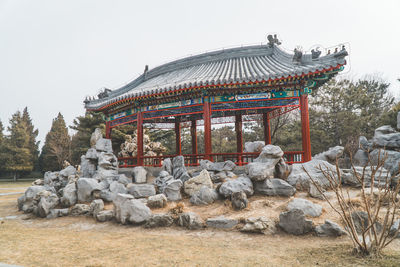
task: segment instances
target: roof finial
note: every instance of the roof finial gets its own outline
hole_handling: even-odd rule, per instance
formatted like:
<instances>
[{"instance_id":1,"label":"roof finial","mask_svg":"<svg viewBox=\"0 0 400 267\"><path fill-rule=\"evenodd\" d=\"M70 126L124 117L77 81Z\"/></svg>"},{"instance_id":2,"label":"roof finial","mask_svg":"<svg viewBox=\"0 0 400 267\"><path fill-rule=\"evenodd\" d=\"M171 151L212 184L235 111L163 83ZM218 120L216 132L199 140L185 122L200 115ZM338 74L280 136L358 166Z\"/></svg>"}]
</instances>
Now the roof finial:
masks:
<instances>
[{"instance_id":1,"label":"roof finial","mask_svg":"<svg viewBox=\"0 0 400 267\"><path fill-rule=\"evenodd\" d=\"M276 43L276 45L280 45L282 43L278 40L277 35L278 34L271 35L271 34L267 36L268 42L269 47L273 47Z\"/></svg>"},{"instance_id":2,"label":"roof finial","mask_svg":"<svg viewBox=\"0 0 400 267\"><path fill-rule=\"evenodd\" d=\"M143 76L144 74L144 79L146 79L147 74L149 67L148 65L145 65L144 73Z\"/></svg>"},{"instance_id":3,"label":"roof finial","mask_svg":"<svg viewBox=\"0 0 400 267\"><path fill-rule=\"evenodd\" d=\"M294 51L293 62L297 64L300 64L302 60L302 57L303 53L301 47L298 47L294 49Z\"/></svg>"}]
</instances>

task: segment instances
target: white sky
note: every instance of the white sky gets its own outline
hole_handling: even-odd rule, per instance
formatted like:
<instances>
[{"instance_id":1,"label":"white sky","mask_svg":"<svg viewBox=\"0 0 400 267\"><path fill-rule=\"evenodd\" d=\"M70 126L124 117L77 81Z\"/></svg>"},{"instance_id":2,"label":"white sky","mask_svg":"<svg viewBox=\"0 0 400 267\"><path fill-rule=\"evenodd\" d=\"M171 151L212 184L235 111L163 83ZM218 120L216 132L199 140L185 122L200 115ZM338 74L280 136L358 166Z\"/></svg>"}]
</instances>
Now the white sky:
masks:
<instances>
[{"instance_id":1,"label":"white sky","mask_svg":"<svg viewBox=\"0 0 400 267\"><path fill-rule=\"evenodd\" d=\"M39 140L43 141L46 134L50 129L52 120L60 111L70 126L75 117L84 114L83 101L86 95L96 95L101 87L115 89L135 78L142 73L146 64L152 67L183 56L229 46L265 42L267 33L277 33L283 42L282 47L292 50L299 44L305 51L317 44L328 47L347 42L350 46L350 60L346 75L354 77L377 73L392 83L391 89L394 95L400 96L400 83L395 80L400 77L400 0L365 1L319 1L255 0L237 1L231 0L171 1L67 0L24 0L0 0L0 119L7 127L9 119L14 112L28 106L35 126L39 129Z\"/></svg>"}]
</instances>

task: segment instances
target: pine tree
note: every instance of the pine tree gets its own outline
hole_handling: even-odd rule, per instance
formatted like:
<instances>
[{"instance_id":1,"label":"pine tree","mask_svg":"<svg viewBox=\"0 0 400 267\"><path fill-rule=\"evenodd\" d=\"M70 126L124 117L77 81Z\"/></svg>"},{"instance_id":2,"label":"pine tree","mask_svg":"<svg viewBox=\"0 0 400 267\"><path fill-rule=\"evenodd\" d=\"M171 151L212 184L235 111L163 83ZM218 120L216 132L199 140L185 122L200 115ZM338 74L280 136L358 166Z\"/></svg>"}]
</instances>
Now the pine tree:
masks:
<instances>
[{"instance_id":1,"label":"pine tree","mask_svg":"<svg viewBox=\"0 0 400 267\"><path fill-rule=\"evenodd\" d=\"M0 159L3 163L3 170L8 172L12 172L14 176L14 180L18 179L21 173L28 172L32 171L34 166L33 157L31 150L30 143L29 126L22 116L18 110L10 119L10 125L8 128L9 136L6 136L3 141L2 149L0 153Z\"/></svg>"},{"instance_id":2,"label":"pine tree","mask_svg":"<svg viewBox=\"0 0 400 267\"><path fill-rule=\"evenodd\" d=\"M65 121L61 113L58 113L58 116L53 120L51 128L49 132L47 133L44 146L43 146L41 155L40 156L40 164L43 171L54 171L62 169L64 161L70 161L71 149L71 137L69 136Z\"/></svg>"},{"instance_id":3,"label":"pine tree","mask_svg":"<svg viewBox=\"0 0 400 267\"><path fill-rule=\"evenodd\" d=\"M34 129L34 127L28 111L28 107L25 107L22 114L22 120L26 123L27 127L27 132L29 136L29 149L32 156L33 163L34 165L34 169L37 170L39 169L39 160L38 162L39 155L39 151L38 146L39 148L39 143L36 139L38 135L38 129Z\"/></svg>"}]
</instances>

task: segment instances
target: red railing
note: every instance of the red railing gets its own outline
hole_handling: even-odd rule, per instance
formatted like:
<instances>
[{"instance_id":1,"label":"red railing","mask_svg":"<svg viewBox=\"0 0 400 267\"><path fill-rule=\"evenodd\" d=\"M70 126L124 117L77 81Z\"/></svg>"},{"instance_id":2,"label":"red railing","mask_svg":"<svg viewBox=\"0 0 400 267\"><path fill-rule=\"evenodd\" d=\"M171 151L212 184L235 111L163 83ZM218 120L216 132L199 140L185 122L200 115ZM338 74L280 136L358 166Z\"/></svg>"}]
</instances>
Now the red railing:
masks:
<instances>
[{"instance_id":1,"label":"red railing","mask_svg":"<svg viewBox=\"0 0 400 267\"><path fill-rule=\"evenodd\" d=\"M241 166L245 165L251 162L260 155L258 152L244 152L240 153L214 153L210 154L212 161L217 162L221 162L229 160L233 161L236 165ZM177 155L163 155L161 156L147 156L143 157L143 166L161 167L164 159L168 158L172 158ZM289 164L298 163L302 163L304 158L304 151L285 151L284 154L285 161ZM184 154L185 164L187 166L198 166L200 161L201 160L206 158L206 154ZM120 168L124 168L133 167L137 166L137 157L119 157L118 159Z\"/></svg>"}]
</instances>

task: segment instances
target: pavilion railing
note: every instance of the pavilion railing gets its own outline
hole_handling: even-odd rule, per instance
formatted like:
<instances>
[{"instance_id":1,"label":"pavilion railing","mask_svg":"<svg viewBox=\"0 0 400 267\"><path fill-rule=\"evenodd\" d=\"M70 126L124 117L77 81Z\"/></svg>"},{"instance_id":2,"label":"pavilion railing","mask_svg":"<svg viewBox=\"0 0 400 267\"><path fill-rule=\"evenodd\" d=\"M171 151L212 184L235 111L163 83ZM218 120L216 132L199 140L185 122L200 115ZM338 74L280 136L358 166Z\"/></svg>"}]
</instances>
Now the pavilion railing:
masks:
<instances>
[{"instance_id":1,"label":"pavilion railing","mask_svg":"<svg viewBox=\"0 0 400 267\"><path fill-rule=\"evenodd\" d=\"M220 162L230 160L234 162L237 166L242 166L254 161L254 159L260 156L258 152L244 152L240 153L214 153L210 154L210 156L214 162ZM143 166L161 167L164 159L168 158L172 158L177 155L163 155L161 156L147 156L143 157ZM304 158L304 151L285 151L284 156L285 161L289 164L302 163ZM201 160L206 158L206 154L184 154L185 164L187 166L198 166L200 161ZM119 157L118 159L120 168L126 168L138 166L136 157Z\"/></svg>"}]
</instances>

